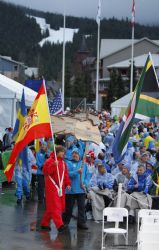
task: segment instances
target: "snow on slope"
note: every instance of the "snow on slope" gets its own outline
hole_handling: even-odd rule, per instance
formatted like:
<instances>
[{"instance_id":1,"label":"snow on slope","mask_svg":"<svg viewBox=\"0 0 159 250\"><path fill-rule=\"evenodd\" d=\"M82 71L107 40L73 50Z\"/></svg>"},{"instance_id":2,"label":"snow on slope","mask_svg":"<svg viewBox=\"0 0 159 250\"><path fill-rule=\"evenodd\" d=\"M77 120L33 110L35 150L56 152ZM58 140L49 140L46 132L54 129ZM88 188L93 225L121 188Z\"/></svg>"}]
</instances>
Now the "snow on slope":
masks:
<instances>
[{"instance_id":1,"label":"snow on slope","mask_svg":"<svg viewBox=\"0 0 159 250\"><path fill-rule=\"evenodd\" d=\"M60 30L55 30L50 28L50 24L47 24L45 19L43 18L32 16L28 16L31 18L35 18L37 23L40 27L41 28L41 32L43 35L47 28L49 31L49 36L41 40L39 44L41 45L39 46L43 46L45 42L55 43L55 44L59 43L63 43L63 28L58 29ZM75 29L67 28L65 30L65 41L68 42L73 42L73 38L75 33L77 33L79 29Z\"/></svg>"}]
</instances>

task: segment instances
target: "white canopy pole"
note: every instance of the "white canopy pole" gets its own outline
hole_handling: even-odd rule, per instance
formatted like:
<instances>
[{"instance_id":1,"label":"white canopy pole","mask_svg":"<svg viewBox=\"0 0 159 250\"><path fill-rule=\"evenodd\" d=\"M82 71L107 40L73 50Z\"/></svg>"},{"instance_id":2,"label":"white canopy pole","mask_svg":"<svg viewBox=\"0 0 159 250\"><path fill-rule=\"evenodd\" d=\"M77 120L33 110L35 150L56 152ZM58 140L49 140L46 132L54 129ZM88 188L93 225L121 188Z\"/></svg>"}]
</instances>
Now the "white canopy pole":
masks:
<instances>
[{"instance_id":1,"label":"white canopy pole","mask_svg":"<svg viewBox=\"0 0 159 250\"><path fill-rule=\"evenodd\" d=\"M100 28L101 12L101 0L99 0L98 3L98 9L97 14L96 21L98 25L98 29L97 42L97 61L96 76L96 111L98 111L99 107L99 97L98 99L99 95L99 61L100 45Z\"/></svg>"}]
</instances>

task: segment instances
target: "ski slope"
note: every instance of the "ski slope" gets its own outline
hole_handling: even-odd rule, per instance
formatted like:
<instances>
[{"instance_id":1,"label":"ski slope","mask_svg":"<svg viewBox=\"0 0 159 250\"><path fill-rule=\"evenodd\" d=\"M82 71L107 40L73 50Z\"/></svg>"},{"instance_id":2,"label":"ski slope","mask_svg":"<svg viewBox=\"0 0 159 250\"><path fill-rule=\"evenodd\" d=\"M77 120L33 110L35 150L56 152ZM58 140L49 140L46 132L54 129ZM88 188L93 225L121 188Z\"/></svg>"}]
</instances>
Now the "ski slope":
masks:
<instances>
[{"instance_id":1,"label":"ski slope","mask_svg":"<svg viewBox=\"0 0 159 250\"><path fill-rule=\"evenodd\" d=\"M46 19L39 17L32 16L27 16L31 18L35 18L35 19L37 23L40 26L41 32L43 35L48 28L49 32L49 36L45 38L42 39L39 43L41 47L47 42L53 43L55 44L59 44L63 43L63 33L64 29L63 28L59 28L59 30L55 30L50 28L50 24L48 24L46 23ZM65 42L73 42L73 40L74 34L78 32L80 30L78 29L65 28Z\"/></svg>"}]
</instances>

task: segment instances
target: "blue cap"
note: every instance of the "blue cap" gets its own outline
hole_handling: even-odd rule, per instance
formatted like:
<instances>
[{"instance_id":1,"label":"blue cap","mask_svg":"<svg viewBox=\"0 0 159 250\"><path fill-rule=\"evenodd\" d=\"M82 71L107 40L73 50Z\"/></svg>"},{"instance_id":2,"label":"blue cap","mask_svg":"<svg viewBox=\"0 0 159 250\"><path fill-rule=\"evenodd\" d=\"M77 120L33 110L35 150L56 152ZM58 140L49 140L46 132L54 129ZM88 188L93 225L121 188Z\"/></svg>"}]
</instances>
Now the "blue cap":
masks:
<instances>
[{"instance_id":1,"label":"blue cap","mask_svg":"<svg viewBox=\"0 0 159 250\"><path fill-rule=\"evenodd\" d=\"M96 159L94 162L94 165L97 166L98 164L102 164L102 161L100 159Z\"/></svg>"},{"instance_id":2,"label":"blue cap","mask_svg":"<svg viewBox=\"0 0 159 250\"><path fill-rule=\"evenodd\" d=\"M73 153L77 153L79 156L79 152L78 148L74 148L72 151L72 155Z\"/></svg>"},{"instance_id":3,"label":"blue cap","mask_svg":"<svg viewBox=\"0 0 159 250\"><path fill-rule=\"evenodd\" d=\"M123 166L129 170L130 172L131 167L130 163L126 161L122 161Z\"/></svg>"},{"instance_id":4,"label":"blue cap","mask_svg":"<svg viewBox=\"0 0 159 250\"><path fill-rule=\"evenodd\" d=\"M129 148L133 147L133 142L132 141L128 141L127 148Z\"/></svg>"}]
</instances>

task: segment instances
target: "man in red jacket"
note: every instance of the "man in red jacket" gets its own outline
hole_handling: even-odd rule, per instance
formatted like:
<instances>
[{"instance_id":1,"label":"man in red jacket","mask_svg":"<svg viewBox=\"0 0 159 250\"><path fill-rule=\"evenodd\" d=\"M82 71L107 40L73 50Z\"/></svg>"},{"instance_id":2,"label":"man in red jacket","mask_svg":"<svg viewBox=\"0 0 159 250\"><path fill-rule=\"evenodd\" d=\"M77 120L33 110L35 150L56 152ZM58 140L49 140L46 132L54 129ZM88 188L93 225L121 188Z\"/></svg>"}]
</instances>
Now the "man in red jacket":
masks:
<instances>
[{"instance_id":1,"label":"man in red jacket","mask_svg":"<svg viewBox=\"0 0 159 250\"><path fill-rule=\"evenodd\" d=\"M57 160L58 161L56 161L54 153L50 153L50 158L46 161L43 168L43 172L45 177L45 190L46 206L46 210L43 216L41 223L41 229L50 231L51 229L49 225L51 218L55 224L55 225L59 232L62 232L65 228L65 226L62 219L62 213L64 212L65 208L65 191L66 187L69 191L71 188L71 182L68 174L67 167L63 159L64 157L65 151L63 147L61 146L57 146L56 148Z\"/></svg>"}]
</instances>

